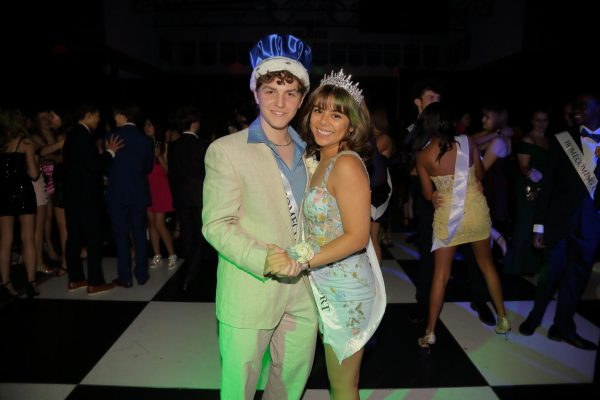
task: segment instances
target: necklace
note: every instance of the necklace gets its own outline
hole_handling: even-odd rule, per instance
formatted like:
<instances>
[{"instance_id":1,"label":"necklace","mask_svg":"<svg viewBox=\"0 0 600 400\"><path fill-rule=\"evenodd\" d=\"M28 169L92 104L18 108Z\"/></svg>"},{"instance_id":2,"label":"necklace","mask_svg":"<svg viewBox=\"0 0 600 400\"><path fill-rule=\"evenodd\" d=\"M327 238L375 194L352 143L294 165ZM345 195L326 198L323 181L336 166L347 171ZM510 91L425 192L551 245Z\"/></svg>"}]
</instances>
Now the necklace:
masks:
<instances>
[{"instance_id":1,"label":"necklace","mask_svg":"<svg viewBox=\"0 0 600 400\"><path fill-rule=\"evenodd\" d=\"M287 143L283 144L279 144L271 142L272 144L276 146L281 147L289 146L292 142L291 138L290 141Z\"/></svg>"}]
</instances>

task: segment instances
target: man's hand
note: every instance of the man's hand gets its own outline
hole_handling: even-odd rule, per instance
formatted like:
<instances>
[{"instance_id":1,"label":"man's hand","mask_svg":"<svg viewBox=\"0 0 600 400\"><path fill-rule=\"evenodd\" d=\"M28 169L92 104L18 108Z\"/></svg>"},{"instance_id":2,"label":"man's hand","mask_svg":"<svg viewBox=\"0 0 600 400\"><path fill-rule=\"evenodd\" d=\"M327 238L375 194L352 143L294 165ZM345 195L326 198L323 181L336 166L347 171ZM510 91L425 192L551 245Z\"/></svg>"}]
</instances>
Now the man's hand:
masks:
<instances>
[{"instance_id":1,"label":"man's hand","mask_svg":"<svg viewBox=\"0 0 600 400\"><path fill-rule=\"evenodd\" d=\"M432 195L432 199L431 199L434 209L438 209L443 206L443 199L441 195L436 191L434 191Z\"/></svg>"},{"instance_id":2,"label":"man's hand","mask_svg":"<svg viewBox=\"0 0 600 400\"><path fill-rule=\"evenodd\" d=\"M533 240L533 246L537 249L541 249L545 248L545 246L543 240L544 234L542 233L534 233Z\"/></svg>"},{"instance_id":3,"label":"man's hand","mask_svg":"<svg viewBox=\"0 0 600 400\"><path fill-rule=\"evenodd\" d=\"M272 275L280 277L293 277L298 275L301 271L300 264L295 260L291 259L285 250L273 244L267 244L268 251L266 261L265 259L264 276Z\"/></svg>"},{"instance_id":4,"label":"man's hand","mask_svg":"<svg viewBox=\"0 0 600 400\"><path fill-rule=\"evenodd\" d=\"M120 148L124 147L123 140L122 138L116 135L111 135L110 140L109 138L106 142L106 146L107 150L111 150L112 152L116 154L116 153Z\"/></svg>"}]
</instances>

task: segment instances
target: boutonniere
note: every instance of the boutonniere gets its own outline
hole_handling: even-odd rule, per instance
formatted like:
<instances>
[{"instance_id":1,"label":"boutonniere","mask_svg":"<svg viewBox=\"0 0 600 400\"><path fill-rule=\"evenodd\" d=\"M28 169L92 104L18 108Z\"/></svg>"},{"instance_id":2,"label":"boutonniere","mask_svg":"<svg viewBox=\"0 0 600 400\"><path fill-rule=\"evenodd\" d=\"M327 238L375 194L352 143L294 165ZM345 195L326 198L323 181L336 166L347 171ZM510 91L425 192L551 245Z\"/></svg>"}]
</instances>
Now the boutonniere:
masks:
<instances>
[{"instance_id":1,"label":"boutonniere","mask_svg":"<svg viewBox=\"0 0 600 400\"><path fill-rule=\"evenodd\" d=\"M316 170L318 166L319 162L317 161L315 156L314 155L310 157L307 157L305 160L308 172L310 176L312 176Z\"/></svg>"}]
</instances>

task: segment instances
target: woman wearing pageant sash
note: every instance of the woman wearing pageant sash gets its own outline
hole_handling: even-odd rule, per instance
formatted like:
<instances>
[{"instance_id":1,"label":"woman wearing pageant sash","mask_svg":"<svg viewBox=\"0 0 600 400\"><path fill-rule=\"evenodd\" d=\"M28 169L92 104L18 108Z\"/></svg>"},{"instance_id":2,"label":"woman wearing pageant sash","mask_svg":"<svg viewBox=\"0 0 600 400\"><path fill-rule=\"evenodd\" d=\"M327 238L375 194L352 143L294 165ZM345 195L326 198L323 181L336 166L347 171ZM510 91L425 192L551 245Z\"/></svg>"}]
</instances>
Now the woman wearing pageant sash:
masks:
<instances>
[{"instance_id":1,"label":"woman wearing pageant sash","mask_svg":"<svg viewBox=\"0 0 600 400\"><path fill-rule=\"evenodd\" d=\"M362 158L370 152L370 118L360 89L341 71L324 76L320 85L309 97L301 122L301 136L307 143L307 164L312 175L308 189L304 196L302 208L303 215L301 236L302 241L288 250L290 256L306 266L320 317L320 324L332 399L359 399L358 390L359 372L364 346L379 325L385 309L386 299L382 276L373 247L370 241L370 182ZM315 161L318 153L320 162Z\"/></svg>"},{"instance_id":2,"label":"woman wearing pageant sash","mask_svg":"<svg viewBox=\"0 0 600 400\"><path fill-rule=\"evenodd\" d=\"M477 148L472 140L465 135L456 136L452 116L441 103L434 103L426 107L418 120L415 132L422 149L417 155L416 163L424 197L431 201L435 189L442 205L435 210L433 228L434 273L431 291L428 320L425 336L418 340L420 347L428 347L436 342L435 326L443 304L445 288L449 278L456 247L461 244L471 243L478 264L484 276L498 315L495 331L499 334L507 334L511 328L505 312L500 281L494 265L489 242L491 224L488 206L480 187L480 181L483 175L483 169Z\"/></svg>"}]
</instances>

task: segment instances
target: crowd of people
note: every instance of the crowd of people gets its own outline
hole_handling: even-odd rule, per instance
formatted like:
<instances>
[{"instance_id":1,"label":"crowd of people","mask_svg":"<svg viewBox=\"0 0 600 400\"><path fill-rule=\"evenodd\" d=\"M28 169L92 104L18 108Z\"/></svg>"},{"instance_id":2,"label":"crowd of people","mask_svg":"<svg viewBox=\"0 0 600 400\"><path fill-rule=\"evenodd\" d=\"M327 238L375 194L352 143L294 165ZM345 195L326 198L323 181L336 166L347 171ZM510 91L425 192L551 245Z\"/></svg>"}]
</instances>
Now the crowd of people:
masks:
<instances>
[{"instance_id":1,"label":"crowd of people","mask_svg":"<svg viewBox=\"0 0 600 400\"><path fill-rule=\"evenodd\" d=\"M2 174L3 194L0 201L2 294L6 297L16 297L24 290L29 298L39 295L36 275L61 276L68 274L68 291L86 289L90 296L105 292L117 286L129 288L133 285L133 275L140 286L149 279L148 269L164 265L169 269L176 268L178 259L175 249L172 229L167 228L166 216L176 214L190 281L211 254L201 234L201 212L204 156L209 140L198 136L200 116L194 107L183 107L174 111L167 129L162 129L155 117L143 115L138 105L126 104L112 107L112 120L102 124L100 107L90 104L81 104L71 112L42 109L28 116L17 109L0 109L0 127L2 131ZM110 236L114 242L118 259L118 277L111 282L105 282L102 264L102 251ZM26 269L28 281L25 287L13 287L10 266L19 259ZM13 242L14 232L20 233L21 245ZM152 257L148 262L147 236L150 240ZM16 261L13 256L15 248L20 255ZM88 266L85 275L83 258Z\"/></svg>"},{"instance_id":2,"label":"crowd of people","mask_svg":"<svg viewBox=\"0 0 600 400\"><path fill-rule=\"evenodd\" d=\"M0 109L0 185L7 194L0 197L0 269L4 296L16 297L20 290L12 285L10 270L15 220L19 221L21 259L27 274L26 295L31 298L39 294L35 273L69 275L68 291L84 288L92 295L148 282L148 269L162 266L161 241L167 253L166 268L176 268L178 258L165 215L176 215L187 270L184 288L201 278L202 265L209 262L209 243L218 253L216 305L222 370L221 398L253 398L267 345L273 359L264 398L300 398L311 369L318 330L323 341L332 399L358 399L359 374L363 350L385 313L386 291L380 268L382 245L390 244L391 213L399 213L420 252L414 322L426 321L425 334L414 343L430 351L436 342L435 329L457 249L464 255L468 269L471 305L483 323L494 326L497 334L508 335L512 328L504 306L499 274L539 275L535 305L518 332L530 336L540 324L550 300L558 288L557 308L548 337L584 349L596 349L596 344L578 335L572 317L598 255L600 224L597 163L600 150L600 100L587 92L568 102L561 128L549 130L550 110L533 108L529 128L511 125L506 107L486 104L481 109L481 131L473 132L473 112L454 113L437 81L415 84L413 99L418 116L402 135L393 135L384 108L369 109L360 85L342 70L325 75L311 92L310 78L311 48L293 35L272 34L259 40L249 52L253 70L249 86L259 110L253 121L236 112L228 134L214 141L200 134L201 118L195 107L177 108L165 126L132 104L113 107L114 124L102 124L98 106L81 104L71 117L50 108L27 117L17 110ZM102 266L103 233L109 220L118 256L118 278L106 283ZM59 233L58 250L52 239L54 221ZM148 255L147 232L150 238L152 257ZM87 257L87 277L81 259ZM486 303L491 297L495 314Z\"/></svg>"}]
</instances>

